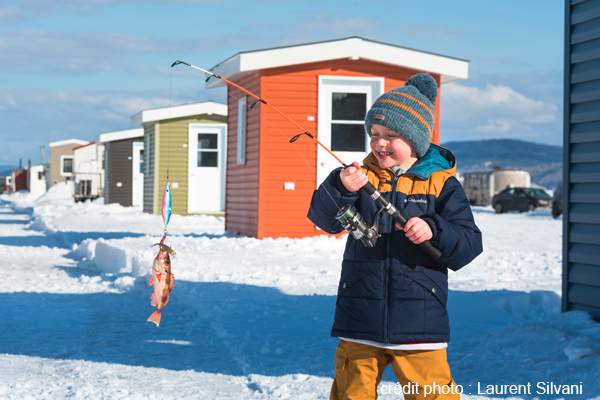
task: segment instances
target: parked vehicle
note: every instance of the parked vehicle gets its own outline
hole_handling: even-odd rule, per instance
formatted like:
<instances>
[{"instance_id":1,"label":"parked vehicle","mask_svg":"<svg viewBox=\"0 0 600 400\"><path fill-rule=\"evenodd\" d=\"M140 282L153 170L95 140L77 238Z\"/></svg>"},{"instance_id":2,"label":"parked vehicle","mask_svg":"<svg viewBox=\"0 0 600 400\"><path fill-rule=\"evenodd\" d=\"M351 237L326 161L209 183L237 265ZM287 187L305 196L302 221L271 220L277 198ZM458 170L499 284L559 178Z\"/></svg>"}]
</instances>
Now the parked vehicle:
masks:
<instances>
[{"instance_id":1,"label":"parked vehicle","mask_svg":"<svg viewBox=\"0 0 600 400\"><path fill-rule=\"evenodd\" d=\"M508 211L517 211L522 212L529 211L533 211L537 208L550 208L552 203L552 198L547 192L540 188L522 187L511 187L513 188L508 188L494 196L492 200L492 205L496 213L502 213Z\"/></svg>"},{"instance_id":2,"label":"parked vehicle","mask_svg":"<svg viewBox=\"0 0 600 400\"><path fill-rule=\"evenodd\" d=\"M554 195L552 201L552 214L554 218L556 218L560 215L562 214L563 201L562 190L562 181L561 181L554 192Z\"/></svg>"},{"instance_id":3,"label":"parked vehicle","mask_svg":"<svg viewBox=\"0 0 600 400\"><path fill-rule=\"evenodd\" d=\"M463 187L471 205L478 206L484 206L492 204L491 201L494 195L498 194L500 191L509 186L526 187L530 187L530 175L527 171L511 169L503 169L499 166L495 166L492 171L474 172L464 172Z\"/></svg>"}]
</instances>

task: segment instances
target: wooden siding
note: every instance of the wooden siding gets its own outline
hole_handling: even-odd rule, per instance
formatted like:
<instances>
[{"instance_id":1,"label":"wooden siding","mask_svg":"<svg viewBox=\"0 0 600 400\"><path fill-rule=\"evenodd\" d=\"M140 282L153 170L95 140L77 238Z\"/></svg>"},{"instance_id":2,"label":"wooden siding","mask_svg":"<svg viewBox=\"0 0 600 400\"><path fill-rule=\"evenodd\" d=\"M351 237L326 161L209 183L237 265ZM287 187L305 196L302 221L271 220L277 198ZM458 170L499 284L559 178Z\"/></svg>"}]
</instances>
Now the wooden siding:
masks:
<instances>
[{"instance_id":1,"label":"wooden siding","mask_svg":"<svg viewBox=\"0 0 600 400\"><path fill-rule=\"evenodd\" d=\"M260 157L258 169L260 174L258 189L258 223L256 237L291 237L296 238L324 234L324 232L316 229L306 216L312 195L316 185L317 152L316 143L308 137L302 137L293 144L289 144L289 139L300 132L297 127L269 107L263 105L260 110L264 119L260 127ZM410 70L364 60L338 60L326 62L291 66L266 70L261 72L260 83L260 96L317 137L318 115L318 75L374 77L384 77L386 91L403 85L408 78L419 71ZM439 101L436 101L436 124L433 141L439 144ZM295 190L284 190L284 182L295 182ZM233 108L230 99L231 125L237 113ZM247 157L255 157L254 153L249 147ZM230 132L236 132L236 128L230 125ZM314 121L308 121L307 116L314 116ZM251 219L251 214L244 214L244 218ZM228 220L234 216L227 213ZM439 81L440 76L433 76ZM250 207L247 212L254 212Z\"/></svg>"},{"instance_id":2,"label":"wooden siding","mask_svg":"<svg viewBox=\"0 0 600 400\"><path fill-rule=\"evenodd\" d=\"M155 188L154 178L155 162L155 124L154 123L144 124L144 180L143 211L147 213L154 214L155 212L154 198Z\"/></svg>"},{"instance_id":3,"label":"wooden siding","mask_svg":"<svg viewBox=\"0 0 600 400\"><path fill-rule=\"evenodd\" d=\"M259 215L258 205L259 201L259 154L260 150L259 131L261 124L269 123L260 120L260 113L264 112L267 107L257 103L253 109L249 109L255 100L249 95L247 99L246 142L246 156L244 164L237 164L238 101L242 97L247 95L235 87L228 87L228 115L227 122L228 126L226 180L225 219L225 229L249 236L257 236ZM256 94L260 94L260 74L256 72L241 79L238 84Z\"/></svg>"},{"instance_id":4,"label":"wooden siding","mask_svg":"<svg viewBox=\"0 0 600 400\"><path fill-rule=\"evenodd\" d=\"M172 214L188 215L188 167L189 123L226 123L226 117L215 115L203 115L159 121L155 125L155 144L152 154L154 170L153 180L153 214L161 214L162 198L167 176L167 166L169 169L169 180L171 185L172 209ZM172 186L175 182L177 187ZM146 186L144 190L146 195Z\"/></svg>"},{"instance_id":5,"label":"wooden siding","mask_svg":"<svg viewBox=\"0 0 600 400\"><path fill-rule=\"evenodd\" d=\"M582 310L590 313L596 320L600 321L600 233L600 159L600 0L567 0L565 18L565 78L564 125L563 227L563 288L562 307L563 311Z\"/></svg>"},{"instance_id":6,"label":"wooden siding","mask_svg":"<svg viewBox=\"0 0 600 400\"><path fill-rule=\"evenodd\" d=\"M106 143L105 157L106 167L105 192L105 204L117 203L123 206L132 206L132 167L133 143L141 141L142 137L123 140ZM116 186L119 181L122 186Z\"/></svg>"},{"instance_id":7,"label":"wooden siding","mask_svg":"<svg viewBox=\"0 0 600 400\"><path fill-rule=\"evenodd\" d=\"M61 156L66 155L73 156L73 148L80 145L76 143L71 143L60 146L50 147L50 185L54 185L55 181L57 183L64 182L68 180L72 180L72 177L62 176L61 173Z\"/></svg>"}]
</instances>

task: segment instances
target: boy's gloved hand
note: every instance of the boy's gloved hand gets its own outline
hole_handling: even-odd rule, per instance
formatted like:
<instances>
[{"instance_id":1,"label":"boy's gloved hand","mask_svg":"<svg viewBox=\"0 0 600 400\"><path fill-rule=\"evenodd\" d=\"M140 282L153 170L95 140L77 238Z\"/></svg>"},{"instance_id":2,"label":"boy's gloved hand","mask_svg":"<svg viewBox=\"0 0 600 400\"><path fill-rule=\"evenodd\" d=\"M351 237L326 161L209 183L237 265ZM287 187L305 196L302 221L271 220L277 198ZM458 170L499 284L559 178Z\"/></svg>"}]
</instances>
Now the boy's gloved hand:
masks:
<instances>
[{"instance_id":1,"label":"boy's gloved hand","mask_svg":"<svg viewBox=\"0 0 600 400\"><path fill-rule=\"evenodd\" d=\"M403 229L398 222L396 226L400 229L405 231L405 236L415 244L419 244L427 240L432 239L433 235L431 228L427 222L422 219L417 217L412 217L405 225Z\"/></svg>"},{"instance_id":2,"label":"boy's gloved hand","mask_svg":"<svg viewBox=\"0 0 600 400\"><path fill-rule=\"evenodd\" d=\"M368 182L368 178L366 174L362 170L359 163L356 161L349 167L341 170L340 175L340 179L345 188L350 192L355 192L364 186Z\"/></svg>"}]
</instances>

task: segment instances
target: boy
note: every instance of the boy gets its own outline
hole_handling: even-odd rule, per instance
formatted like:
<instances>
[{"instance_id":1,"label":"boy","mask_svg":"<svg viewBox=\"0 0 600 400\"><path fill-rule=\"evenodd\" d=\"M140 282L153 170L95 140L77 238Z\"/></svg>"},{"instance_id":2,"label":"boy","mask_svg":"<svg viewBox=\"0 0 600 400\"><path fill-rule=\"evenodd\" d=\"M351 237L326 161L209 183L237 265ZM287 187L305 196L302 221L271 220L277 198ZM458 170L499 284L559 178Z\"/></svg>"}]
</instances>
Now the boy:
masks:
<instances>
[{"instance_id":1,"label":"boy","mask_svg":"<svg viewBox=\"0 0 600 400\"><path fill-rule=\"evenodd\" d=\"M459 399L458 391L450 373L446 352L450 329L446 309L448 286L448 268L456 271L472 261L482 250L482 238L461 185L455 177L456 161L451 151L430 143L434 122L434 105L437 95L437 83L428 74L417 74L409 79L404 86L386 92L375 102L365 118L365 128L370 137L371 153L364 159L362 168L356 161L349 168L334 170L313 195L308 216L315 224L328 233L338 233L344 230L336 217L338 206L353 205L369 226L373 225L377 208L375 202L361 188L369 181L409 220L403 229L385 212L379 215L379 232L381 236L374 247L368 248L349 234L344 254L333 327L330 335L341 338L334 361L336 370L330 399L375 399L384 369L391 364L399 383L404 386L410 383L412 388L404 399L423 399L428 389L427 399ZM436 262L416 245L428 239L442 254Z\"/></svg>"}]
</instances>

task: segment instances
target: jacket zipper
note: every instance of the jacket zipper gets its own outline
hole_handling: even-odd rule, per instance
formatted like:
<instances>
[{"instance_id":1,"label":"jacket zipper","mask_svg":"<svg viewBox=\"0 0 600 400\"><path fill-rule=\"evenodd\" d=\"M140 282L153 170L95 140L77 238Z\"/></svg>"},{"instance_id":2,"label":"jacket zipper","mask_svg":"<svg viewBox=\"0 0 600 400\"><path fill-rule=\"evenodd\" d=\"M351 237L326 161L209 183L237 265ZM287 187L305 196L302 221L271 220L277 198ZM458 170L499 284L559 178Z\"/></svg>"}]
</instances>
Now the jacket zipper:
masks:
<instances>
[{"instance_id":1,"label":"jacket zipper","mask_svg":"<svg viewBox=\"0 0 600 400\"><path fill-rule=\"evenodd\" d=\"M391 256L392 240L393 228L395 224L392 219L389 233L386 242L386 253L384 277L384 293L383 316L382 327L384 342L387 346L389 342L389 334L388 330L389 324L388 311L389 293L388 289L389 281L389 272L391 264ZM399 177L392 171L391 177L393 177L391 193L390 199L390 203L395 205L396 190L397 182Z\"/></svg>"}]
</instances>

